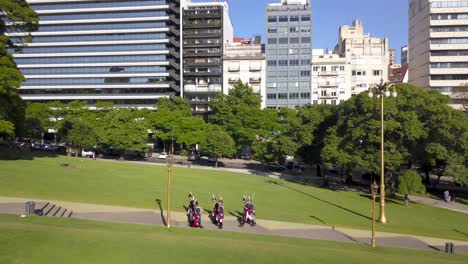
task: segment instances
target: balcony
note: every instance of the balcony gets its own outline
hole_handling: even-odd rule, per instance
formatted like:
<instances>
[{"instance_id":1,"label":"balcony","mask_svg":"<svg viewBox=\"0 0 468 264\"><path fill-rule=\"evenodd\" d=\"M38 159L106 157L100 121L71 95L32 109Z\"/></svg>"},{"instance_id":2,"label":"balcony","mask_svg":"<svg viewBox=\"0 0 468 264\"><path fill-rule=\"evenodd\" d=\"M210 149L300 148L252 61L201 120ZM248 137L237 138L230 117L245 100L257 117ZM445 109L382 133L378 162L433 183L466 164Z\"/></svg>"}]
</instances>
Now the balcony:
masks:
<instances>
[{"instance_id":1,"label":"balcony","mask_svg":"<svg viewBox=\"0 0 468 264\"><path fill-rule=\"evenodd\" d=\"M262 81L261 77L253 77L255 78L250 78L249 81L251 83L261 83L261 79Z\"/></svg>"},{"instance_id":2,"label":"balcony","mask_svg":"<svg viewBox=\"0 0 468 264\"><path fill-rule=\"evenodd\" d=\"M192 23L186 22L188 23L184 23L184 28L188 28L187 29L191 28L195 29L196 28L215 28L222 27L222 23L221 22L215 23Z\"/></svg>"},{"instance_id":3,"label":"balcony","mask_svg":"<svg viewBox=\"0 0 468 264\"><path fill-rule=\"evenodd\" d=\"M240 81L240 78L238 77L232 77L228 79L228 83L230 84L234 84Z\"/></svg>"},{"instance_id":4,"label":"balcony","mask_svg":"<svg viewBox=\"0 0 468 264\"><path fill-rule=\"evenodd\" d=\"M319 82L318 84L319 88L338 88L339 84L336 82L325 82L321 83Z\"/></svg>"},{"instance_id":5,"label":"balcony","mask_svg":"<svg viewBox=\"0 0 468 264\"><path fill-rule=\"evenodd\" d=\"M184 70L184 76L221 76L222 74L221 72L213 71L215 72L209 71L189 71L185 72Z\"/></svg>"},{"instance_id":6,"label":"balcony","mask_svg":"<svg viewBox=\"0 0 468 264\"><path fill-rule=\"evenodd\" d=\"M191 57L220 57L222 56L221 52L197 52L195 53L186 53L185 52L184 57L188 58Z\"/></svg>"},{"instance_id":7,"label":"balcony","mask_svg":"<svg viewBox=\"0 0 468 264\"><path fill-rule=\"evenodd\" d=\"M215 93L222 92L222 85L220 84L209 84L211 85L205 84L187 84L185 85L184 86L184 92L187 93Z\"/></svg>"},{"instance_id":8,"label":"balcony","mask_svg":"<svg viewBox=\"0 0 468 264\"><path fill-rule=\"evenodd\" d=\"M335 71L322 71L317 75L322 76L338 76L339 74L339 72Z\"/></svg>"},{"instance_id":9,"label":"balcony","mask_svg":"<svg viewBox=\"0 0 468 264\"><path fill-rule=\"evenodd\" d=\"M184 17L187 18L222 18L222 13L220 12L210 12L202 11L204 12L194 11L188 11L184 13Z\"/></svg>"},{"instance_id":10,"label":"balcony","mask_svg":"<svg viewBox=\"0 0 468 264\"><path fill-rule=\"evenodd\" d=\"M338 98L338 94L326 93L325 94L321 94L317 97L320 99L333 99Z\"/></svg>"}]
</instances>

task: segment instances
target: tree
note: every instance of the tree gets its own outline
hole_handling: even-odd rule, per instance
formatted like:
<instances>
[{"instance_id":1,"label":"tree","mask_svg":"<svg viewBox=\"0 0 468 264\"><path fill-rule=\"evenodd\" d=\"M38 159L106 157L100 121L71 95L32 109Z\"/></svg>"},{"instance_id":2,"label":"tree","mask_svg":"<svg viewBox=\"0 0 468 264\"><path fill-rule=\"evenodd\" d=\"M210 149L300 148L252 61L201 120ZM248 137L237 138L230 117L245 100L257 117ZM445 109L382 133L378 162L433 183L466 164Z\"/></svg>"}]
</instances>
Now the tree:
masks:
<instances>
[{"instance_id":1,"label":"tree","mask_svg":"<svg viewBox=\"0 0 468 264\"><path fill-rule=\"evenodd\" d=\"M97 133L99 142L106 147L118 150L122 157L126 150L131 151L144 151L146 148L146 142L148 138L148 132L143 120L134 117L134 115L130 109L114 109L106 114L100 121L101 126L99 128Z\"/></svg>"},{"instance_id":2,"label":"tree","mask_svg":"<svg viewBox=\"0 0 468 264\"><path fill-rule=\"evenodd\" d=\"M223 127L235 141L238 152L239 151L247 147L251 147L258 137L267 134L268 130L265 126L266 122L263 118L267 116L262 113L261 106L261 96L259 93L255 93L251 87L238 81L228 93L228 95L218 94L210 103L212 113L209 118L209 123Z\"/></svg>"},{"instance_id":3,"label":"tree","mask_svg":"<svg viewBox=\"0 0 468 264\"><path fill-rule=\"evenodd\" d=\"M2 19L0 19L0 134L11 136L15 134L20 135L22 131L25 117L24 116L25 106L18 94L17 89L25 79L21 73L17 68L13 58L8 49L9 48L20 50L21 48L14 43L5 33L19 33L28 37L24 40L30 41L30 33L37 28L38 18L34 11L30 8L26 1L22 0L14 1L0 0L0 12L2 15Z\"/></svg>"},{"instance_id":4,"label":"tree","mask_svg":"<svg viewBox=\"0 0 468 264\"><path fill-rule=\"evenodd\" d=\"M406 196L405 197L405 204L407 207L408 203L408 195L411 194L416 193L420 193L422 194L426 192L426 188L425 187L422 183L422 179L421 178L416 172L407 170L403 172L403 173L399 178L398 192L402 195Z\"/></svg>"},{"instance_id":5,"label":"tree","mask_svg":"<svg viewBox=\"0 0 468 264\"><path fill-rule=\"evenodd\" d=\"M234 140L230 136L229 134L220 127L213 125L209 125L207 131L205 140L201 144L201 151L206 154L210 155L214 155L216 158L215 166L218 167L218 157L227 157L231 156L236 152Z\"/></svg>"},{"instance_id":6,"label":"tree","mask_svg":"<svg viewBox=\"0 0 468 264\"><path fill-rule=\"evenodd\" d=\"M468 112L468 84L464 84L464 85L457 87L455 87L452 93L453 101L454 104L458 104L461 105L461 109L466 112Z\"/></svg>"},{"instance_id":7,"label":"tree","mask_svg":"<svg viewBox=\"0 0 468 264\"><path fill-rule=\"evenodd\" d=\"M78 156L78 153L81 152L82 148L88 148L96 146L98 140L96 132L94 127L93 127L85 121L77 118L76 118L69 122L71 123L71 128L68 132L66 136L66 142L71 146L76 148L75 155Z\"/></svg>"}]
</instances>

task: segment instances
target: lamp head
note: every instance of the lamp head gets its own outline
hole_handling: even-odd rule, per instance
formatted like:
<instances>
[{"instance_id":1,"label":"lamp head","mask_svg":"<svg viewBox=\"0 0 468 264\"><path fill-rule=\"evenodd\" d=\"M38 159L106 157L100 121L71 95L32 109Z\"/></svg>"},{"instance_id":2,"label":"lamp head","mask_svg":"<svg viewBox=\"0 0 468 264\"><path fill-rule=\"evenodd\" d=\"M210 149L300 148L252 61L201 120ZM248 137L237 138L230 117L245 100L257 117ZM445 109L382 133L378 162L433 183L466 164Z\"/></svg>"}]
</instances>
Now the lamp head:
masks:
<instances>
[{"instance_id":1,"label":"lamp head","mask_svg":"<svg viewBox=\"0 0 468 264\"><path fill-rule=\"evenodd\" d=\"M374 181L371 185L371 188L372 194L376 194L378 190L379 186L376 184L375 179Z\"/></svg>"}]
</instances>

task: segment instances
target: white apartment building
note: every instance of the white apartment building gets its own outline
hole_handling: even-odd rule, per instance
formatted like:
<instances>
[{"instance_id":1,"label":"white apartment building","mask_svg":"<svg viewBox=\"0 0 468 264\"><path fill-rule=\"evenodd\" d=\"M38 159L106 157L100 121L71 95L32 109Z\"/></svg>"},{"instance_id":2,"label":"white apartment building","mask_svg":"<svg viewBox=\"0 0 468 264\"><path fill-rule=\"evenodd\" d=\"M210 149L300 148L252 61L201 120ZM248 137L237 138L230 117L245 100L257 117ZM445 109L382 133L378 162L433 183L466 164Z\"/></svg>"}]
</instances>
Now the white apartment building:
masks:
<instances>
[{"instance_id":1,"label":"white apartment building","mask_svg":"<svg viewBox=\"0 0 468 264\"><path fill-rule=\"evenodd\" d=\"M240 81L252 87L254 91L261 94L262 98L262 108L265 108L266 78L266 72L265 55L260 41L256 41L250 40L246 41L242 39L238 41L234 40L236 42L226 44L224 49L223 64L223 90L226 95L234 84Z\"/></svg>"},{"instance_id":2,"label":"white apartment building","mask_svg":"<svg viewBox=\"0 0 468 264\"><path fill-rule=\"evenodd\" d=\"M468 83L468 1L440 0L409 0L409 82L415 85L438 91L451 96L453 100L453 106L457 108L461 107L464 100L463 97L458 97L451 93L459 87Z\"/></svg>"},{"instance_id":3,"label":"white apartment building","mask_svg":"<svg viewBox=\"0 0 468 264\"><path fill-rule=\"evenodd\" d=\"M346 63L349 67L347 71L351 89L351 97L369 89L372 85L380 83L382 79L388 81L389 51L388 38L371 38L368 34L364 34L364 29L361 20L355 20L351 26L347 25L342 26L339 31L339 42L335 49L335 53L346 59Z\"/></svg>"},{"instance_id":4,"label":"white apartment building","mask_svg":"<svg viewBox=\"0 0 468 264\"><path fill-rule=\"evenodd\" d=\"M346 58L333 53L330 51L325 51L322 49L313 49L312 54L312 75L311 79L312 93L311 99L313 104L327 104L336 105L343 102L351 97L351 93L348 75L349 67L346 62Z\"/></svg>"}]
</instances>

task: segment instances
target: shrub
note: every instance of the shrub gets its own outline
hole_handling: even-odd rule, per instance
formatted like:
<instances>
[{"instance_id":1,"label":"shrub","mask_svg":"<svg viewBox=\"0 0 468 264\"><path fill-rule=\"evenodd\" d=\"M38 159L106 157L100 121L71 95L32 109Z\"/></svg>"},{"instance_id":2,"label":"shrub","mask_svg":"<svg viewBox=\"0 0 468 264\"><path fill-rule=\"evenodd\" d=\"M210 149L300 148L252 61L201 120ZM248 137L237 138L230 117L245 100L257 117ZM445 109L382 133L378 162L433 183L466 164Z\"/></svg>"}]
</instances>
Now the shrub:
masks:
<instances>
[{"instance_id":1,"label":"shrub","mask_svg":"<svg viewBox=\"0 0 468 264\"><path fill-rule=\"evenodd\" d=\"M399 182L398 191L400 194L405 196L405 203L407 206L408 202L408 195L414 193L423 193L427 192L425 187L422 183L422 179L416 172L412 171L404 171L402 175L399 178Z\"/></svg>"}]
</instances>

